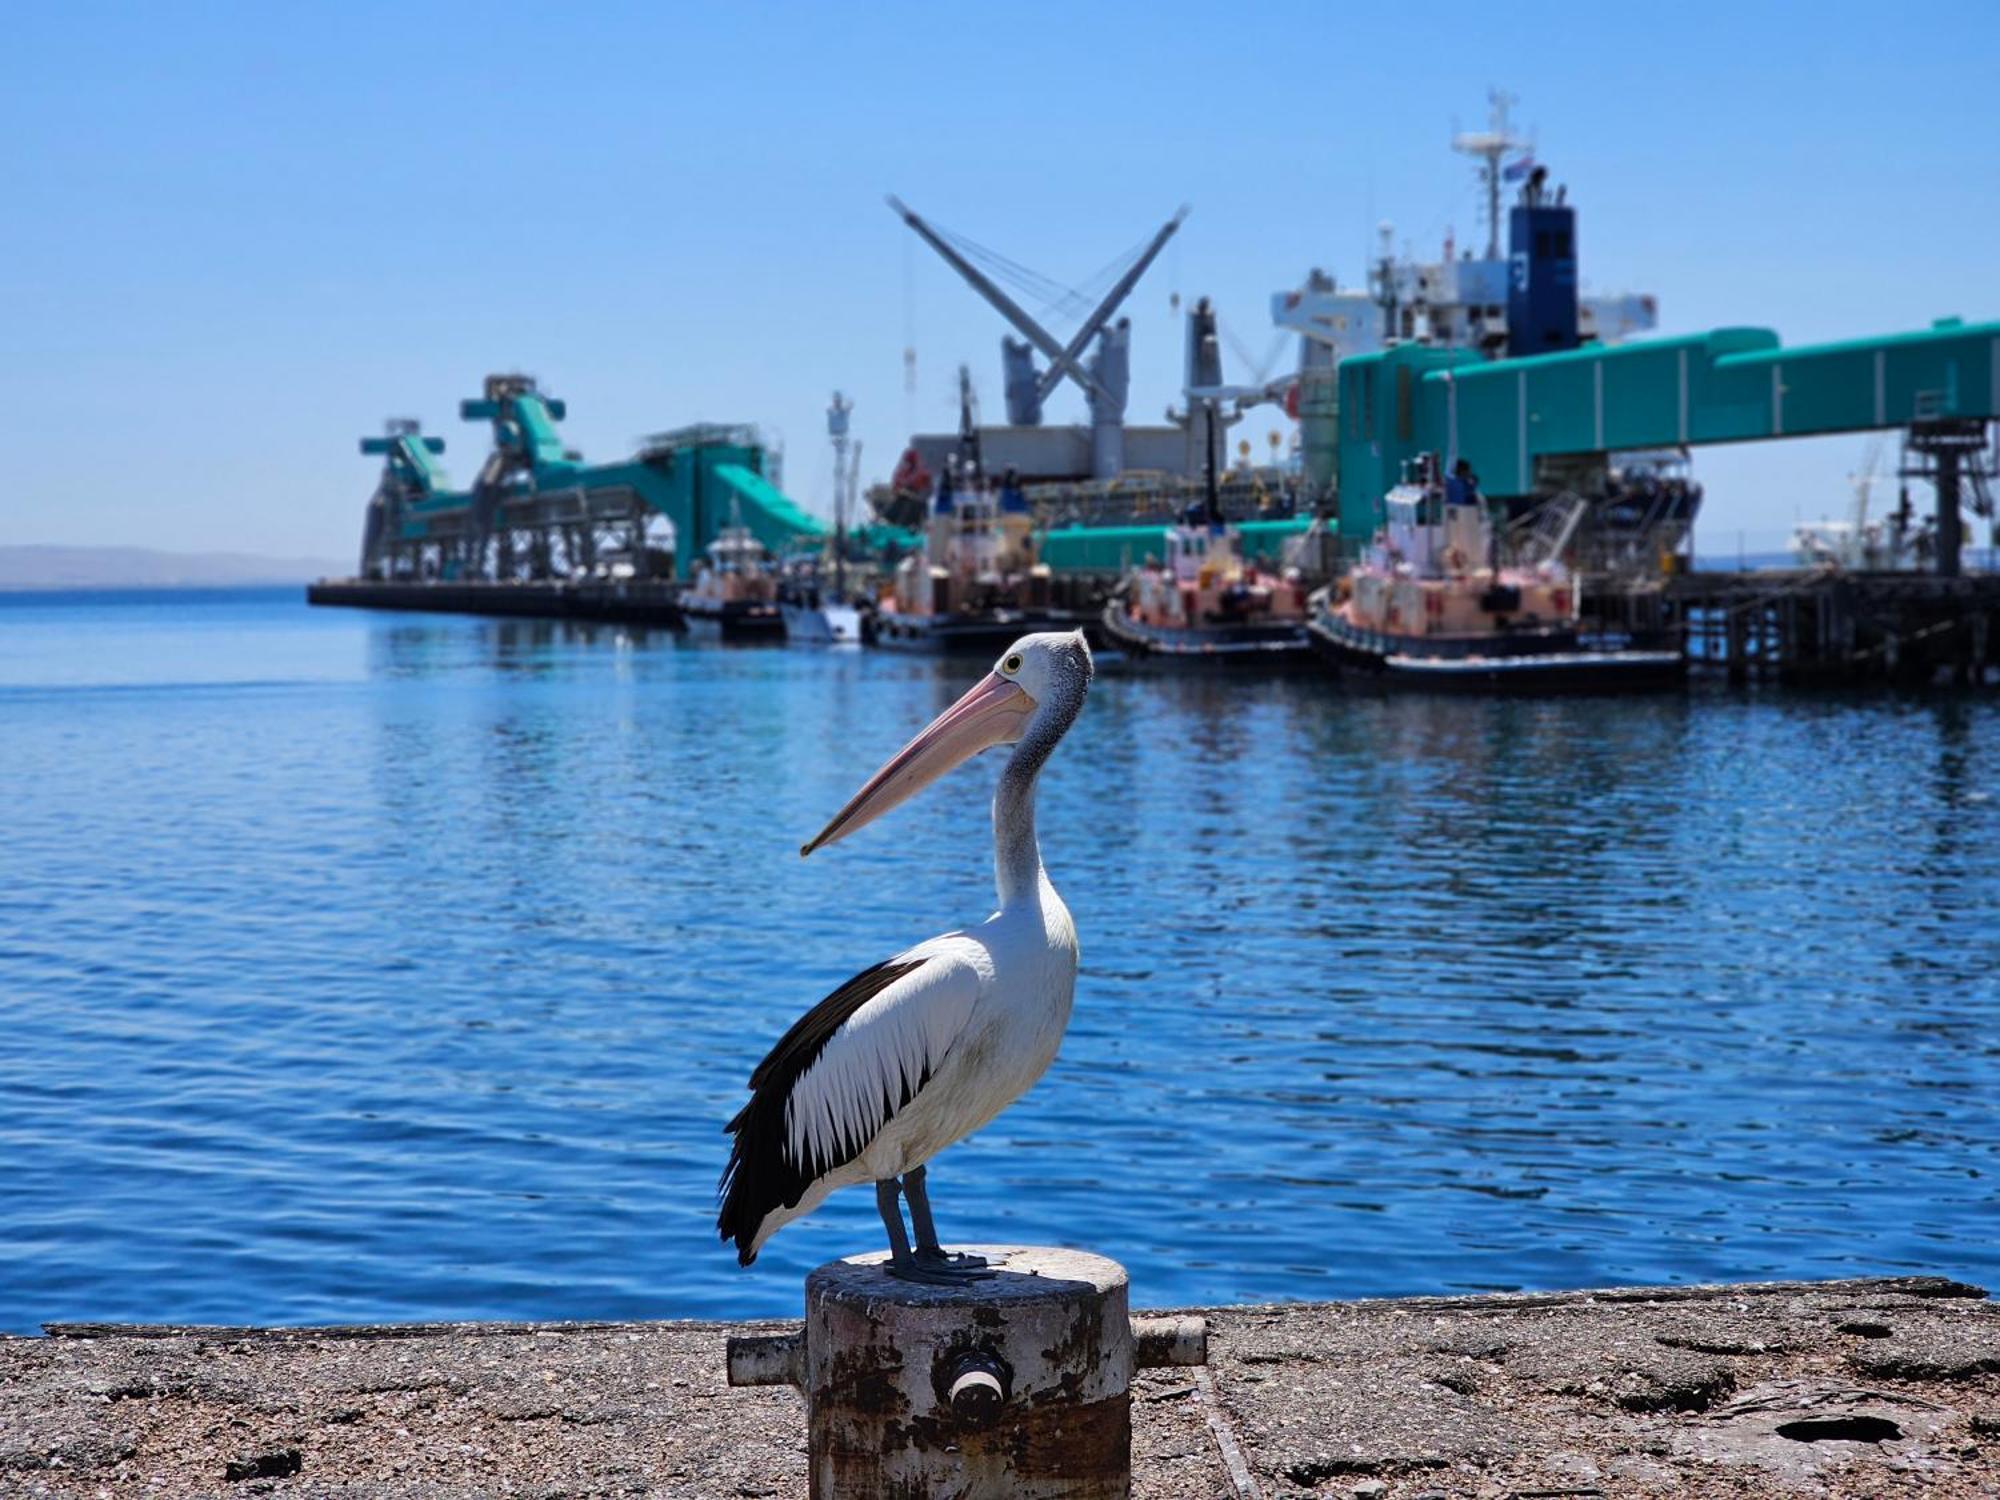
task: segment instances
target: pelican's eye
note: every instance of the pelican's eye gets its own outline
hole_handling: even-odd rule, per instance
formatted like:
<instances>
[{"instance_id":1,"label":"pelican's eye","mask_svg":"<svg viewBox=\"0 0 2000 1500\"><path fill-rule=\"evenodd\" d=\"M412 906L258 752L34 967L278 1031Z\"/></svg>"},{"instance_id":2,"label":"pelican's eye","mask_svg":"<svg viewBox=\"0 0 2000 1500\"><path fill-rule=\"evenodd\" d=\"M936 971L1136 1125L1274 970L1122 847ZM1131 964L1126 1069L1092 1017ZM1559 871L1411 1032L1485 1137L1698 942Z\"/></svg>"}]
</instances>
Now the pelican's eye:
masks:
<instances>
[{"instance_id":1,"label":"pelican's eye","mask_svg":"<svg viewBox=\"0 0 2000 1500\"><path fill-rule=\"evenodd\" d=\"M1023 665L1023 659L1020 654L1016 653L1007 657L1003 663L1003 670L1008 673L1017 673Z\"/></svg>"}]
</instances>

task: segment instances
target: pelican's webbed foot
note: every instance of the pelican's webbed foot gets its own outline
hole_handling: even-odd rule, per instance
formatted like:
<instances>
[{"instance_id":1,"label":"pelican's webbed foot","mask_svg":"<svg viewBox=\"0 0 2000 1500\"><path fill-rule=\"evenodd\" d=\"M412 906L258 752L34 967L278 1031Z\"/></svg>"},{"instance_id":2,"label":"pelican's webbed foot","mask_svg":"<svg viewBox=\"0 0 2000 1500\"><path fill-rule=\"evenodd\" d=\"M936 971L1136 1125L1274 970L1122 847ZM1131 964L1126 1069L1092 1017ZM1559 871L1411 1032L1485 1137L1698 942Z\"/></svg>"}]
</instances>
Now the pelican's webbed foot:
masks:
<instances>
[{"instance_id":1,"label":"pelican's webbed foot","mask_svg":"<svg viewBox=\"0 0 2000 1500\"><path fill-rule=\"evenodd\" d=\"M920 1243L915 1250L915 1257L920 1263L962 1272L979 1272L987 1270L992 1263L985 1257L971 1252L950 1252L937 1245L926 1246Z\"/></svg>"},{"instance_id":2,"label":"pelican's webbed foot","mask_svg":"<svg viewBox=\"0 0 2000 1500\"><path fill-rule=\"evenodd\" d=\"M964 1265L956 1263L965 1258L946 1255L928 1257L918 1253L912 1253L905 1257L894 1256L884 1270L890 1277L918 1284L937 1286L958 1286L993 1278L994 1272L982 1268L986 1263L978 1257L968 1257L978 1265Z\"/></svg>"},{"instance_id":3,"label":"pelican's webbed foot","mask_svg":"<svg viewBox=\"0 0 2000 1500\"><path fill-rule=\"evenodd\" d=\"M876 1184L878 1208L890 1241L891 1260L884 1270L891 1276L918 1284L952 1286L994 1277L985 1258L974 1254L947 1252L939 1245L925 1192L923 1167L916 1167L900 1179L883 1179ZM918 1245L913 1252L906 1234L898 1201L899 1196L908 1200Z\"/></svg>"}]
</instances>

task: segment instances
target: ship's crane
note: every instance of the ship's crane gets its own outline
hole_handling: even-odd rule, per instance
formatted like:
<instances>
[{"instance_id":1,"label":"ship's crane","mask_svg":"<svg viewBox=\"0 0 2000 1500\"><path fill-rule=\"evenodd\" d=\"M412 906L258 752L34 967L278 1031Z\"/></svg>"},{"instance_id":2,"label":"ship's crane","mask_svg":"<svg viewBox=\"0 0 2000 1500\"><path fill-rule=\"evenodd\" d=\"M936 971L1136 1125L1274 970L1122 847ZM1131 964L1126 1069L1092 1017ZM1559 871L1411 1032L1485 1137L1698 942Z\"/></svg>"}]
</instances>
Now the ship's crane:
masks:
<instances>
[{"instance_id":1,"label":"ship's crane","mask_svg":"<svg viewBox=\"0 0 2000 1500\"><path fill-rule=\"evenodd\" d=\"M1204 474L1209 521L1220 521L1217 474L1220 466L1218 446L1226 437L1227 429L1241 421L1250 408L1269 402L1286 403L1298 379L1293 374L1271 379L1268 372L1281 351L1282 344L1267 355L1261 367L1256 366L1241 341L1229 333L1209 298L1200 297L1189 311L1183 393L1187 404L1184 412L1169 411L1169 418L1188 431L1190 444L1199 444L1200 462L1189 467ZM1243 363L1253 365L1251 383L1227 383L1223 375L1220 342L1226 337Z\"/></svg>"},{"instance_id":2,"label":"ship's crane","mask_svg":"<svg viewBox=\"0 0 2000 1500\"><path fill-rule=\"evenodd\" d=\"M1002 340L1009 422L1020 427L1040 425L1042 405L1062 380L1069 379L1089 400L1093 433L1093 470L1100 478L1114 477L1123 467L1122 429L1129 381L1129 320L1111 321L1122 303L1191 211L1185 205L1150 238L1086 316L1065 345L973 262L980 259L1018 286L1055 290L1057 303L1076 299L1078 295L971 241L932 225L892 194L887 204L907 225L1012 325L1027 343ZM1086 367L1081 355L1094 339L1100 341L1096 357ZM1038 350L1049 362L1044 370L1034 368L1034 352Z\"/></svg>"}]
</instances>

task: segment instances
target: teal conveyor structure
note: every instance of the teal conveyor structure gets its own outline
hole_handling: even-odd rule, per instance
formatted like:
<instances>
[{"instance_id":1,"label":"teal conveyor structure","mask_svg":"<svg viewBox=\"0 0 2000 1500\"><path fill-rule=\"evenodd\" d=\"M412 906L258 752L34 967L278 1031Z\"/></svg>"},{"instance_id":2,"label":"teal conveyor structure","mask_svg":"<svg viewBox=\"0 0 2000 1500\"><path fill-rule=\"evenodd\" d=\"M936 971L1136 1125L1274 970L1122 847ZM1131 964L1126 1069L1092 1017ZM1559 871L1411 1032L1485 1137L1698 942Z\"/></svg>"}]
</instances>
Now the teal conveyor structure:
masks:
<instances>
[{"instance_id":1,"label":"teal conveyor structure","mask_svg":"<svg viewBox=\"0 0 2000 1500\"><path fill-rule=\"evenodd\" d=\"M1956 574L1959 559L1961 479L1970 478L1977 489L1987 468L1987 423L2000 415L2000 321L1968 325L1953 317L1921 331L1788 349L1766 328L1727 328L1689 336L1491 360L1472 350L1409 344L1347 358L1340 363L1339 530L1344 550L1364 545L1380 525L1383 497L1419 453L1469 461L1488 497L1521 502L1559 488L1554 476L1586 459L1637 451L1901 428L1907 451L1936 490L1937 571Z\"/></svg>"},{"instance_id":2,"label":"teal conveyor structure","mask_svg":"<svg viewBox=\"0 0 2000 1500\"><path fill-rule=\"evenodd\" d=\"M592 466L564 445L557 426L567 415L564 401L542 394L529 376L488 376L482 397L461 403L461 417L491 424L493 447L470 489L451 490L437 459L445 444L407 420L391 421L384 437L363 439L362 453L384 457L383 473L367 510L359 576L373 580L512 581L598 576L651 577L673 572L682 578L726 525L744 525L775 554L821 543L827 529L771 483L768 452L754 427L705 423L654 436L625 462Z\"/></svg>"}]
</instances>

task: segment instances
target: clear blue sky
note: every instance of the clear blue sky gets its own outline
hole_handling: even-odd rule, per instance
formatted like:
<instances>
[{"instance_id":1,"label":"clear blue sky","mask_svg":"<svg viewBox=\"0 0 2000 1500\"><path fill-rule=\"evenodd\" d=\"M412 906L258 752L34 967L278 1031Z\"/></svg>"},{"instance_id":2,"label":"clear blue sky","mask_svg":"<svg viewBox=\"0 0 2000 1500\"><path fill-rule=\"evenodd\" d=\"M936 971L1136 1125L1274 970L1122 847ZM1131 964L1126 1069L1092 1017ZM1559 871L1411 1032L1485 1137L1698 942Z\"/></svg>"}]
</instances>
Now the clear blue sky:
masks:
<instances>
[{"instance_id":1,"label":"clear blue sky","mask_svg":"<svg viewBox=\"0 0 2000 1500\"><path fill-rule=\"evenodd\" d=\"M997 419L999 323L881 205L884 191L1056 278L1081 281L1186 200L1195 214L1135 296L1134 420L1150 420L1176 394L1181 334L1167 297L1208 294L1259 359L1270 344L1267 297L1318 264L1353 282L1378 219L1431 253L1449 225L1464 242L1478 231L1470 166L1445 149L1452 125L1480 122L1489 85L1504 85L1578 204L1585 283L1658 294L1666 331L1761 323L1792 343L2000 314L2000 4L1428 5L521 5L461 4L14 6L0 58L0 151L8 202L0 249L0 423L11 437L0 540L350 554L374 471L354 446L388 414L414 414L448 437L450 472L469 479L485 442L455 411L488 369L525 368L569 400L571 443L609 459L644 432L697 419L759 421L786 440L788 489L823 508L829 492L822 412L834 386L855 396L867 476L885 473L909 428L950 422L954 365L968 359ZM1859 438L1702 454L1710 548L1742 529L1754 547L1842 504ZM906 329L920 352L917 396L902 389ZM1064 393L1050 415L1073 420L1082 404Z\"/></svg>"}]
</instances>

